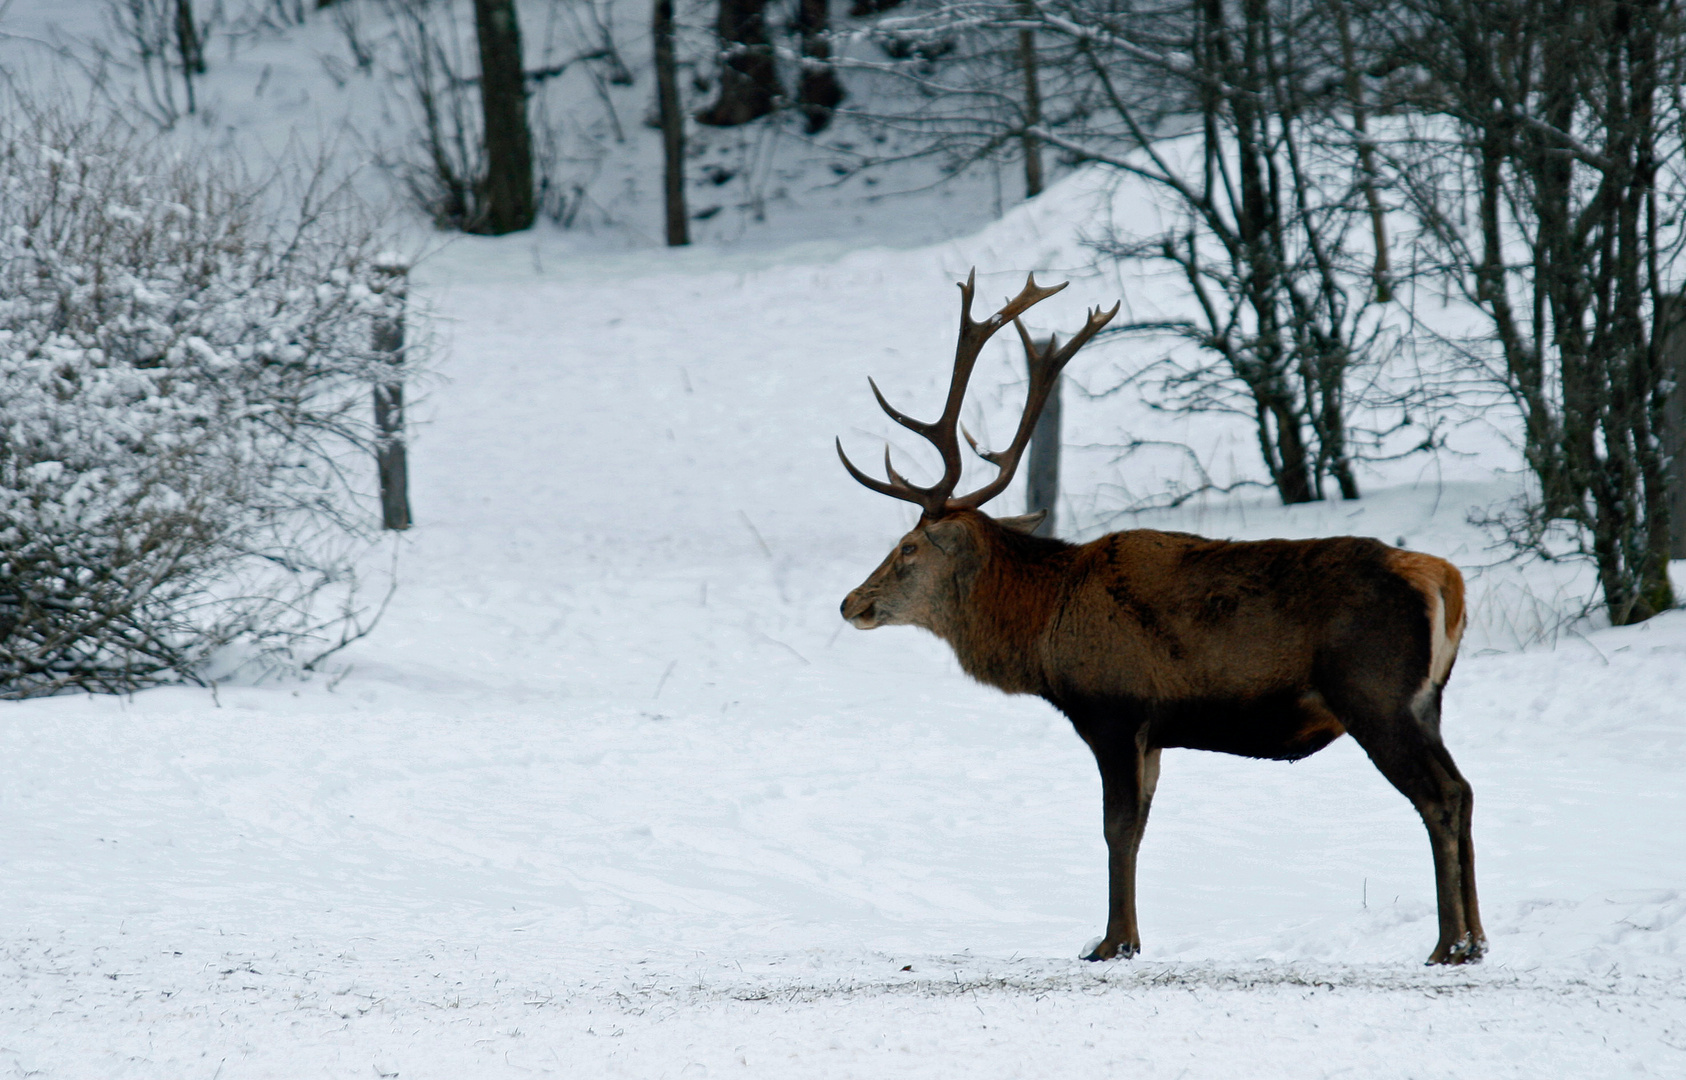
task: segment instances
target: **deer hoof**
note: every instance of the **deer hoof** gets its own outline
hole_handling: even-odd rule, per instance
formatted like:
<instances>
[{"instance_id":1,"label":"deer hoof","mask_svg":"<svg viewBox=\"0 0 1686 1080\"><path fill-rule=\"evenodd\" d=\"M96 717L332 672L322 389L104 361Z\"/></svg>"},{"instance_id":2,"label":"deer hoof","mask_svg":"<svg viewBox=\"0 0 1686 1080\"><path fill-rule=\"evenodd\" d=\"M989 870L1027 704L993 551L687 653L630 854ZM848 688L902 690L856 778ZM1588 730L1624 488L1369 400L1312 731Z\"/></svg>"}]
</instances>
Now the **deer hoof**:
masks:
<instances>
[{"instance_id":1,"label":"deer hoof","mask_svg":"<svg viewBox=\"0 0 1686 1080\"><path fill-rule=\"evenodd\" d=\"M1102 939L1091 944L1081 958L1091 962L1118 959L1131 959L1141 951L1138 943L1124 943Z\"/></svg>"},{"instance_id":2,"label":"deer hoof","mask_svg":"<svg viewBox=\"0 0 1686 1080\"><path fill-rule=\"evenodd\" d=\"M1428 966L1443 965L1450 966L1478 962L1486 952L1486 943L1484 939L1476 939L1472 935L1466 934L1451 946L1444 945L1437 948L1426 962Z\"/></svg>"}]
</instances>

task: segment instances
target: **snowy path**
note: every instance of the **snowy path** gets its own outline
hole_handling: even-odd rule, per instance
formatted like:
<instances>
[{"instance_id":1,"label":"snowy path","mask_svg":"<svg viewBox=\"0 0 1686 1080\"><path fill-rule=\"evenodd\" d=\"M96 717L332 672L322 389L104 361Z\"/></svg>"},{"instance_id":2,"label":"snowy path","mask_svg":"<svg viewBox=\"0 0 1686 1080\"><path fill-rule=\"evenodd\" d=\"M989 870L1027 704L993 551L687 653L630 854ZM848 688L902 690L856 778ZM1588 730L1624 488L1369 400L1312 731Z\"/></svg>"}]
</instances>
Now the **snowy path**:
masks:
<instances>
[{"instance_id":1,"label":"snowy path","mask_svg":"<svg viewBox=\"0 0 1686 1080\"><path fill-rule=\"evenodd\" d=\"M883 554L907 515L846 479L829 448L835 432L857 449L882 430L863 377L872 372L896 401L928 401L952 339L951 275L971 260L1022 265L1040 258L1033 231L950 250L857 254L823 266L711 267L701 251L666 272L635 256L536 275L505 247L464 245L432 273L452 347L414 462L418 528L406 542L404 586L380 632L348 651L339 680L24 703L0 714L0 1075L177 1077L768 1076L1492 1077L1686 1075L1686 612L1538 652L1465 656L1448 692L1447 739L1476 789L1478 864L1492 960L1468 971L1423 970L1435 931L1428 852L1420 822L1348 740L1295 766L1169 754L1141 867L1144 959L1090 966L1071 958L1100 928L1105 892L1097 783L1086 751L1049 707L970 685L941 645L912 631L840 629L835 605ZM1356 508L1253 509L1248 535L1356 530L1459 556L1466 504L1492 491L1473 485L1379 492ZM1060 325L1093 298L1075 285L1046 323Z\"/></svg>"}]
</instances>

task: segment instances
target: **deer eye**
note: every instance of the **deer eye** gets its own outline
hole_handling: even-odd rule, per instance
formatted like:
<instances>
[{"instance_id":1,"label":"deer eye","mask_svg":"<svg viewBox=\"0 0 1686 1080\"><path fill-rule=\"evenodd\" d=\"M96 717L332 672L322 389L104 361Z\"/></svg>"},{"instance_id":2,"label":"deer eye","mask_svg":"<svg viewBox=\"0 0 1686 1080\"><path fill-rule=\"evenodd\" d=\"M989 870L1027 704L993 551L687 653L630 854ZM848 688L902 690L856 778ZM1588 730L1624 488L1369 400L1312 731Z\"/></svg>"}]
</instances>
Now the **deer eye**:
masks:
<instances>
[{"instance_id":1,"label":"deer eye","mask_svg":"<svg viewBox=\"0 0 1686 1080\"><path fill-rule=\"evenodd\" d=\"M917 550L917 546L911 543L903 544L900 550L903 556L910 556L915 554Z\"/></svg>"}]
</instances>

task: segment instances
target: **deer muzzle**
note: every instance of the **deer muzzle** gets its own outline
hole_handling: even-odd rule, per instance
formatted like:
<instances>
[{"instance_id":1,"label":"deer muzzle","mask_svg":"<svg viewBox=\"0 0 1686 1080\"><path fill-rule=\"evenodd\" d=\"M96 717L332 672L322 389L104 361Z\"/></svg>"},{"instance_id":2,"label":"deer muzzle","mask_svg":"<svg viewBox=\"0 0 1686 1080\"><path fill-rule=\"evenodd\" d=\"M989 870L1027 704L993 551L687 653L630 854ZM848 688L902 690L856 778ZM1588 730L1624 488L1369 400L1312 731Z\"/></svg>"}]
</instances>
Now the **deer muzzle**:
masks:
<instances>
[{"instance_id":1,"label":"deer muzzle","mask_svg":"<svg viewBox=\"0 0 1686 1080\"><path fill-rule=\"evenodd\" d=\"M856 628L863 629L871 629L880 625L875 599L863 593L863 589L856 589L848 594L840 606L842 617Z\"/></svg>"}]
</instances>

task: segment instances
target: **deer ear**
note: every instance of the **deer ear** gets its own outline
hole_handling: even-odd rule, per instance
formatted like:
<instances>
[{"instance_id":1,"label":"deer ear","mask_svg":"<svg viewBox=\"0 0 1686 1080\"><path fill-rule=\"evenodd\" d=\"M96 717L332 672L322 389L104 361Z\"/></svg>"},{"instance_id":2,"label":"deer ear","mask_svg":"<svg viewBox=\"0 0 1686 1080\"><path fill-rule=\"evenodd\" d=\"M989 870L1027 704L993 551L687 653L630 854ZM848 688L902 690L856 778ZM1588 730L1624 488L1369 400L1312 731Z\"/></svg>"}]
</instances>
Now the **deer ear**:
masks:
<instances>
[{"instance_id":1,"label":"deer ear","mask_svg":"<svg viewBox=\"0 0 1686 1080\"><path fill-rule=\"evenodd\" d=\"M1018 516L995 518L996 523L1007 529L1025 534L1032 534L1040 526L1047 516L1048 511L1044 509L1028 514Z\"/></svg>"}]
</instances>

